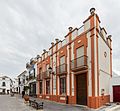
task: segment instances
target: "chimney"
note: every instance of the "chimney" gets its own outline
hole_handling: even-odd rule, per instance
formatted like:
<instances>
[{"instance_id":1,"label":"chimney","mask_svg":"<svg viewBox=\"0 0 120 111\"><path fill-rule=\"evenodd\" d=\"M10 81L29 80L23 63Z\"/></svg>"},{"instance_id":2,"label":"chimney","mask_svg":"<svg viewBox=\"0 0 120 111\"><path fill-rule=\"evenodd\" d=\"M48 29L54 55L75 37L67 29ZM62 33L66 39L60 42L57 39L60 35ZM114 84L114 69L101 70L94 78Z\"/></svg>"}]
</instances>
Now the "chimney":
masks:
<instances>
[{"instance_id":1,"label":"chimney","mask_svg":"<svg viewBox=\"0 0 120 111\"><path fill-rule=\"evenodd\" d=\"M73 29L73 27L70 27L68 29L70 33Z\"/></svg>"},{"instance_id":2,"label":"chimney","mask_svg":"<svg viewBox=\"0 0 120 111\"><path fill-rule=\"evenodd\" d=\"M108 35L107 40L108 43L110 47L111 47L112 38L111 40L112 35Z\"/></svg>"},{"instance_id":3,"label":"chimney","mask_svg":"<svg viewBox=\"0 0 120 111\"><path fill-rule=\"evenodd\" d=\"M112 40L111 37L112 39L112 35L108 35L108 39Z\"/></svg>"},{"instance_id":4,"label":"chimney","mask_svg":"<svg viewBox=\"0 0 120 111\"><path fill-rule=\"evenodd\" d=\"M51 42L52 47L54 44L54 42Z\"/></svg>"},{"instance_id":5,"label":"chimney","mask_svg":"<svg viewBox=\"0 0 120 111\"><path fill-rule=\"evenodd\" d=\"M55 40L57 44L59 41L59 39L57 38Z\"/></svg>"},{"instance_id":6,"label":"chimney","mask_svg":"<svg viewBox=\"0 0 120 111\"><path fill-rule=\"evenodd\" d=\"M95 8L91 8L90 11L90 13L92 16L95 12Z\"/></svg>"},{"instance_id":7,"label":"chimney","mask_svg":"<svg viewBox=\"0 0 120 111\"><path fill-rule=\"evenodd\" d=\"M46 51L44 48L43 50L44 54Z\"/></svg>"}]
</instances>

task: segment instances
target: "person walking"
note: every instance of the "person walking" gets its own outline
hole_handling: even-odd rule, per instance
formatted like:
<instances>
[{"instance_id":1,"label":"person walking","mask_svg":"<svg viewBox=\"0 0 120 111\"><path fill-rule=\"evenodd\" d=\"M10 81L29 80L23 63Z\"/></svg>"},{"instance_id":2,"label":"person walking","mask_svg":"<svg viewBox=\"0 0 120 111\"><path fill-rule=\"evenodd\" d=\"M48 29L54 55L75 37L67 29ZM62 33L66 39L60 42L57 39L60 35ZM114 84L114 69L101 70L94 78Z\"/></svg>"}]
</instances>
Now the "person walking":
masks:
<instances>
[{"instance_id":1,"label":"person walking","mask_svg":"<svg viewBox=\"0 0 120 111\"><path fill-rule=\"evenodd\" d=\"M24 89L22 92L22 99L24 97L25 93Z\"/></svg>"}]
</instances>

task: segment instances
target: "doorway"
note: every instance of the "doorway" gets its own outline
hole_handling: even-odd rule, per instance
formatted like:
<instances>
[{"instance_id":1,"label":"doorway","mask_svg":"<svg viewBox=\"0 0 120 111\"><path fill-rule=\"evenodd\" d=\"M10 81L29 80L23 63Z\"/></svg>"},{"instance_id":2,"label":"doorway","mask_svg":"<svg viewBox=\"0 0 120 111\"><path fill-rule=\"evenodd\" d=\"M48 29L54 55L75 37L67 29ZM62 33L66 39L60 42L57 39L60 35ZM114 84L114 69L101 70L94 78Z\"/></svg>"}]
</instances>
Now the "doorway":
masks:
<instances>
[{"instance_id":1,"label":"doorway","mask_svg":"<svg viewBox=\"0 0 120 111\"><path fill-rule=\"evenodd\" d=\"M113 86L113 102L120 102L120 86Z\"/></svg>"},{"instance_id":2,"label":"doorway","mask_svg":"<svg viewBox=\"0 0 120 111\"><path fill-rule=\"evenodd\" d=\"M87 77L86 73L81 74L77 75L76 76L76 94L77 104L82 105L87 105Z\"/></svg>"}]
</instances>

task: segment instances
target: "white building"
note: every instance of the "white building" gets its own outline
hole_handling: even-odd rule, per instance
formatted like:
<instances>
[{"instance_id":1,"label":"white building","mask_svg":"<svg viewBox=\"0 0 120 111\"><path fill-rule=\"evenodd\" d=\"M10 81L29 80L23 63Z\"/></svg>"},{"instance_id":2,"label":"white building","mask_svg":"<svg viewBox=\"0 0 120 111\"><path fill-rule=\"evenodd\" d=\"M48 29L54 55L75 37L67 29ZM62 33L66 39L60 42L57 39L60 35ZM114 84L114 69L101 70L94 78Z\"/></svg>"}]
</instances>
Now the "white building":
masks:
<instances>
[{"instance_id":1,"label":"white building","mask_svg":"<svg viewBox=\"0 0 120 111\"><path fill-rule=\"evenodd\" d=\"M12 79L6 76L1 76L0 79L0 94L9 94L11 89L12 83Z\"/></svg>"},{"instance_id":2,"label":"white building","mask_svg":"<svg viewBox=\"0 0 120 111\"><path fill-rule=\"evenodd\" d=\"M27 81L26 82L26 86L29 86L30 88L28 92L29 95L32 96L36 96L36 91L37 93L36 89L37 91L36 84L37 70L37 63L36 65L38 58L37 60L38 57L34 58L32 58L29 63L26 64L27 73L26 74Z\"/></svg>"},{"instance_id":3,"label":"white building","mask_svg":"<svg viewBox=\"0 0 120 111\"><path fill-rule=\"evenodd\" d=\"M12 81L12 92L17 93L18 93L18 79L16 78L15 77Z\"/></svg>"},{"instance_id":4,"label":"white building","mask_svg":"<svg viewBox=\"0 0 120 111\"><path fill-rule=\"evenodd\" d=\"M18 75L18 93L21 94L22 94L23 89L24 91L25 81L25 76L27 72L25 69L21 74Z\"/></svg>"}]
</instances>

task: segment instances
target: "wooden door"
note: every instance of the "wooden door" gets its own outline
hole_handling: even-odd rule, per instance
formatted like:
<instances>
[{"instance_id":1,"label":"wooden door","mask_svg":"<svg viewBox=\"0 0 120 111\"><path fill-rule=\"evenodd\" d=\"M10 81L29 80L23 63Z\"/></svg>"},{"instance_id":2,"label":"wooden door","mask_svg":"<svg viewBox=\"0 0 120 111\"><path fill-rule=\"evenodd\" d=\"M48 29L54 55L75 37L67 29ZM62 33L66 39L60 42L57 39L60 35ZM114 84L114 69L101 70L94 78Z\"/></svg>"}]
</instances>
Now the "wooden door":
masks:
<instances>
[{"instance_id":1,"label":"wooden door","mask_svg":"<svg viewBox=\"0 0 120 111\"><path fill-rule=\"evenodd\" d=\"M113 86L113 102L120 102L120 86Z\"/></svg>"},{"instance_id":2,"label":"wooden door","mask_svg":"<svg viewBox=\"0 0 120 111\"><path fill-rule=\"evenodd\" d=\"M77 102L77 104L83 105L87 105L87 77L85 73L84 74L80 74L76 76L76 95L77 97L76 96Z\"/></svg>"}]
</instances>

